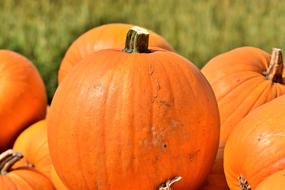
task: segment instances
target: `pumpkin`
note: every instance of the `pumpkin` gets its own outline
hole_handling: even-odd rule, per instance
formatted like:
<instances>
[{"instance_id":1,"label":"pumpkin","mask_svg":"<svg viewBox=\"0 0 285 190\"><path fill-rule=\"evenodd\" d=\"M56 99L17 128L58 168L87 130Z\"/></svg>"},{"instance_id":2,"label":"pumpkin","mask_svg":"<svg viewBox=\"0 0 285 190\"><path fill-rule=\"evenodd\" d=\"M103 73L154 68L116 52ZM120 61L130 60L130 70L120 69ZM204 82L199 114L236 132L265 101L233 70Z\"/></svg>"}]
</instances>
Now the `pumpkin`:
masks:
<instances>
[{"instance_id":1,"label":"pumpkin","mask_svg":"<svg viewBox=\"0 0 285 190\"><path fill-rule=\"evenodd\" d=\"M241 47L217 56L207 63L201 71L205 75L212 87L216 96L219 108L221 119L221 127L220 134L221 144L224 145L234 126L252 110L261 105L285 93L285 88L284 81L282 78L283 70L283 62L281 50L274 48L271 56L267 53L260 49L252 47Z\"/></svg>"},{"instance_id":2,"label":"pumpkin","mask_svg":"<svg viewBox=\"0 0 285 190\"><path fill-rule=\"evenodd\" d=\"M0 129L0 153L12 146L14 141L21 131L33 123L44 118L46 113L47 98L44 84L37 70L29 60L22 56L14 52L7 50L0 50L0 71L1 75L0 82L1 83L0 90L0 122L1 120Z\"/></svg>"},{"instance_id":3,"label":"pumpkin","mask_svg":"<svg viewBox=\"0 0 285 190\"><path fill-rule=\"evenodd\" d=\"M285 164L284 160L285 156L285 152L284 148L285 144L285 117L284 113L285 101L285 95L282 96L271 101L257 108L250 113L237 125L227 141L224 152L224 168L227 181L231 190L240 189L245 190L254 189L267 177L275 172L285 168Z\"/></svg>"},{"instance_id":4,"label":"pumpkin","mask_svg":"<svg viewBox=\"0 0 285 190\"><path fill-rule=\"evenodd\" d=\"M250 111L265 103L270 101L275 98L285 94L285 89L284 80L282 79L283 67L282 53L280 49L274 48L271 56L266 52L260 49L252 47L241 47L217 56L212 59L202 68L202 72L208 80L212 87L216 96L220 113L221 120L220 139L219 152L223 155L223 152L226 140L231 133L233 129L241 119L245 117ZM223 156L216 157L215 167L220 168L219 173L223 175Z\"/></svg>"},{"instance_id":5,"label":"pumpkin","mask_svg":"<svg viewBox=\"0 0 285 190\"><path fill-rule=\"evenodd\" d=\"M132 27L127 35L125 50L117 49L102 50L91 54L82 60L62 82L57 89L49 110L48 121L48 140L50 153L55 170L66 186L71 189L114 189L118 190L133 189L147 190L152 189L165 189L186 190L197 189L205 179L213 163L218 146L219 128L219 116L216 101L210 85L198 69L189 61L175 53L160 49L148 49L148 41L149 35L147 31L138 27Z\"/></svg>"},{"instance_id":6,"label":"pumpkin","mask_svg":"<svg viewBox=\"0 0 285 190\"><path fill-rule=\"evenodd\" d=\"M117 23L113 23L111 24L107 24L96 27L90 30L78 37L72 44L68 49L60 65L58 76L58 82L60 83L73 66L77 64L82 58L91 53L98 50L114 48L119 48L123 49L125 42L125 36L128 31L133 25L129 24ZM150 38L149 40L150 46L159 47L164 49L173 51L173 49L166 40L154 32L150 32Z\"/></svg>"},{"instance_id":7,"label":"pumpkin","mask_svg":"<svg viewBox=\"0 0 285 190\"><path fill-rule=\"evenodd\" d=\"M285 170L281 170L271 175L264 180L257 186L256 190L279 190L284 189L285 185Z\"/></svg>"},{"instance_id":8,"label":"pumpkin","mask_svg":"<svg viewBox=\"0 0 285 190\"><path fill-rule=\"evenodd\" d=\"M23 167L28 167L33 168L42 173L52 181L54 185L57 190L67 190L57 175L52 165L49 153L48 145L47 140L47 127L46 120L42 120L32 125L23 131L17 138L13 147L13 150L20 152L25 156L20 160L14 164L14 168Z\"/></svg>"},{"instance_id":9,"label":"pumpkin","mask_svg":"<svg viewBox=\"0 0 285 190\"><path fill-rule=\"evenodd\" d=\"M35 170L30 168L22 167L15 169L11 169L13 165L23 157L24 156L20 153L14 151L10 149L0 154L0 189L7 190L54 190L54 188L51 182L44 176Z\"/></svg>"},{"instance_id":10,"label":"pumpkin","mask_svg":"<svg viewBox=\"0 0 285 190\"><path fill-rule=\"evenodd\" d=\"M24 158L17 162L15 165L17 167L23 166L35 168L37 170L48 177L50 177L51 169L52 165L49 153L47 138L47 129L46 120L42 120L32 125L23 131L17 138L13 147L13 150L20 152L24 155Z\"/></svg>"}]
</instances>

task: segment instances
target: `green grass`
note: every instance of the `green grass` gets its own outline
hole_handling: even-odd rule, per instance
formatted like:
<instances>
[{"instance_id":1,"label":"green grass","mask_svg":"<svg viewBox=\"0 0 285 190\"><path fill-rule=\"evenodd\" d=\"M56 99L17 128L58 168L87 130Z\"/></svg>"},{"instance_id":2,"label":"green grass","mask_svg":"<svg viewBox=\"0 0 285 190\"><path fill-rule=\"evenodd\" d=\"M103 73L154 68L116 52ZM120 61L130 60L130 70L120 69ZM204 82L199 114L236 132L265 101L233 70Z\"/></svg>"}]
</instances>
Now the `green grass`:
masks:
<instances>
[{"instance_id":1,"label":"green grass","mask_svg":"<svg viewBox=\"0 0 285 190\"><path fill-rule=\"evenodd\" d=\"M14 50L28 57L38 68L44 80L48 90L49 99L50 101L57 85L57 70L67 48L78 36L89 29L105 23L118 22L132 23L146 27L164 36L172 45L178 53L188 58L200 68L213 56L236 47L247 45L256 46L268 51L273 47L283 48L285 44L285 1L273 0L202 0L147 0L143 1L135 0L64 0L40 0L36 1L14 0L0 0L0 48Z\"/></svg>"}]
</instances>

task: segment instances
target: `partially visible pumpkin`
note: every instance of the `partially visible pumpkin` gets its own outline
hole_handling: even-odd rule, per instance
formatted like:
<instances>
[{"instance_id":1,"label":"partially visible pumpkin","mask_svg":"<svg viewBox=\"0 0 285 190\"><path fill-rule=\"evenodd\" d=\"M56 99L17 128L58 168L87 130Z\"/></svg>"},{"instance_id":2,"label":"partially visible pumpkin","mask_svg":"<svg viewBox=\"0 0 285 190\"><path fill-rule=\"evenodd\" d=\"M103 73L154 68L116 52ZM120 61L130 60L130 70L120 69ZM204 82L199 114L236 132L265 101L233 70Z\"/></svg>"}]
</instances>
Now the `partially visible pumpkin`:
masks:
<instances>
[{"instance_id":1,"label":"partially visible pumpkin","mask_svg":"<svg viewBox=\"0 0 285 190\"><path fill-rule=\"evenodd\" d=\"M221 118L220 143L223 146L231 132L238 122L246 116L251 111L263 104L270 101L275 98L285 94L285 81L282 77L284 72L282 54L280 49L274 48L271 56L266 52L260 49L252 47L241 47L217 56L212 59L202 68L202 72L208 80L213 89L217 99Z\"/></svg>"},{"instance_id":2,"label":"partially visible pumpkin","mask_svg":"<svg viewBox=\"0 0 285 190\"><path fill-rule=\"evenodd\" d=\"M24 158L19 161L15 164L15 167L25 166L34 168L48 177L50 177L51 169L52 165L49 153L47 138L47 127L46 120L42 120L34 124L29 127L18 136L13 147L13 150L20 152L24 155Z\"/></svg>"},{"instance_id":3,"label":"partially visible pumpkin","mask_svg":"<svg viewBox=\"0 0 285 190\"><path fill-rule=\"evenodd\" d=\"M36 170L25 167L21 167L13 169L11 169L13 165L23 157L21 153L15 152L10 149L4 152L0 155L0 189L3 190L54 190L53 184L49 181L50 180L38 172Z\"/></svg>"},{"instance_id":4,"label":"partially visible pumpkin","mask_svg":"<svg viewBox=\"0 0 285 190\"><path fill-rule=\"evenodd\" d=\"M20 160L14 164L14 168L24 167L33 168L40 172L50 179L54 185L57 190L68 190L61 181L57 175L52 165L49 153L47 138L47 127L46 120L42 120L32 125L22 132L16 140L14 145L13 150L20 152L25 156Z\"/></svg>"},{"instance_id":5,"label":"partially visible pumpkin","mask_svg":"<svg viewBox=\"0 0 285 190\"><path fill-rule=\"evenodd\" d=\"M46 113L47 99L44 84L35 66L26 58L14 52L7 50L0 50L0 152L1 152L13 146L14 141L21 131L33 123L44 118Z\"/></svg>"},{"instance_id":6,"label":"partially visible pumpkin","mask_svg":"<svg viewBox=\"0 0 285 190\"><path fill-rule=\"evenodd\" d=\"M227 139L238 122L244 118L251 111L263 104L270 101L275 98L285 94L284 72L282 54L281 50L274 48L271 56L266 52L260 49L252 47L241 47L222 54L217 56L212 59L202 68L202 72L208 80L212 87L216 96L219 108L221 120L219 152L223 155L224 147ZM220 175L224 173L223 164L223 156L216 157L215 167L220 169L219 170Z\"/></svg>"},{"instance_id":7,"label":"partially visible pumpkin","mask_svg":"<svg viewBox=\"0 0 285 190\"><path fill-rule=\"evenodd\" d=\"M282 171L278 171L268 177L264 180L257 186L256 190L281 190L285 188L285 170L280 170Z\"/></svg>"},{"instance_id":8,"label":"partially visible pumpkin","mask_svg":"<svg viewBox=\"0 0 285 190\"><path fill-rule=\"evenodd\" d=\"M58 82L60 83L73 66L80 62L80 60L90 53L100 50L104 49L117 48L123 49L125 44L125 37L128 30L134 26L130 24L116 23L107 24L96 27L88 31L77 38L68 49L62 61L59 69L58 78ZM154 47L159 47L168 50L173 51L173 49L166 40L154 32L150 32L149 46Z\"/></svg>"},{"instance_id":9,"label":"partially visible pumpkin","mask_svg":"<svg viewBox=\"0 0 285 190\"><path fill-rule=\"evenodd\" d=\"M56 171L66 186L72 190L85 189L115 190L138 189L142 190L159 189L169 189L171 185L176 190L190 190L197 189L205 179L213 163L218 148L219 126L219 116L215 97L209 84L199 70L189 61L173 52L160 49L148 49L148 33L143 29L135 27L128 32L125 49L112 49L99 51L91 54L81 61L60 84L53 99L48 116L48 140L51 157Z\"/></svg>"},{"instance_id":10,"label":"partially visible pumpkin","mask_svg":"<svg viewBox=\"0 0 285 190\"><path fill-rule=\"evenodd\" d=\"M228 184L231 190L236 190L241 189L243 190L256 189L259 184L267 177L276 172L285 168L285 116L284 112L285 104L285 95L284 95L263 105L249 113L235 128L228 140L225 147L224 156L224 168Z\"/></svg>"}]
</instances>

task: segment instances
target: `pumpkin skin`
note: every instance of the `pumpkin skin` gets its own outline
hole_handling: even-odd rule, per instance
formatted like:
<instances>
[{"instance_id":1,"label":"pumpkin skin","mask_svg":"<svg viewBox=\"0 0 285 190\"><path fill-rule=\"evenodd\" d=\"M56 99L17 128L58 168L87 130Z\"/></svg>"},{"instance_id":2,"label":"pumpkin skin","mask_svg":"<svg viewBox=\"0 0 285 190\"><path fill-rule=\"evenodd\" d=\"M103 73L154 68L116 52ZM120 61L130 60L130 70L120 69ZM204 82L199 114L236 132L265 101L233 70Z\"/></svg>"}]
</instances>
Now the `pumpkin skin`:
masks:
<instances>
[{"instance_id":1,"label":"pumpkin skin","mask_svg":"<svg viewBox=\"0 0 285 190\"><path fill-rule=\"evenodd\" d=\"M12 146L14 141L19 133L26 127L35 122L44 118L46 113L47 98L44 84L37 70L29 60L22 56L14 52L7 50L0 50L0 71L1 75L0 82L0 121L0 153Z\"/></svg>"},{"instance_id":2,"label":"pumpkin skin","mask_svg":"<svg viewBox=\"0 0 285 190\"><path fill-rule=\"evenodd\" d=\"M218 151L216 155L216 158L209 175L208 175L206 180L203 184L203 186L199 189L202 190L229 190L223 170L223 156L224 150L219 147Z\"/></svg>"},{"instance_id":3,"label":"pumpkin skin","mask_svg":"<svg viewBox=\"0 0 285 190\"><path fill-rule=\"evenodd\" d=\"M58 176L53 166L51 169L51 181L53 182L54 186L56 189L57 190L68 190L67 188L62 182Z\"/></svg>"},{"instance_id":4,"label":"pumpkin skin","mask_svg":"<svg viewBox=\"0 0 285 190\"><path fill-rule=\"evenodd\" d=\"M51 169L52 165L49 153L47 138L47 127L46 120L42 120L32 125L23 131L17 138L13 147L13 150L20 152L24 155L24 158L19 161L14 165L17 167L24 166L28 167L32 167L48 177L50 177Z\"/></svg>"},{"instance_id":5,"label":"pumpkin skin","mask_svg":"<svg viewBox=\"0 0 285 190\"><path fill-rule=\"evenodd\" d=\"M279 97L257 108L250 113L235 127L226 144L224 154L224 166L226 177L229 186L231 190L240 189L239 185L242 184L245 190L250 189L245 186L249 186L254 189L267 177L275 172L285 168L285 161L284 163L285 153L284 149L285 143L285 126L284 128L285 121L284 112L285 100L285 96Z\"/></svg>"},{"instance_id":6,"label":"pumpkin skin","mask_svg":"<svg viewBox=\"0 0 285 190\"><path fill-rule=\"evenodd\" d=\"M279 190L284 189L285 185L285 170L281 170L271 175L264 180L257 186L256 190L269 190L267 189L274 190Z\"/></svg>"},{"instance_id":7,"label":"pumpkin skin","mask_svg":"<svg viewBox=\"0 0 285 190\"><path fill-rule=\"evenodd\" d=\"M90 30L78 37L72 44L68 49L61 63L58 74L58 83L60 83L73 66L77 64L82 58L91 53L100 50L104 49L117 48L123 49L125 44L125 38L128 31L133 25L129 24L117 23L113 23L111 24L107 24L96 27ZM168 50L173 51L173 49L167 41L163 38L157 34L151 31L150 36L149 43L151 47L159 47Z\"/></svg>"},{"instance_id":8,"label":"pumpkin skin","mask_svg":"<svg viewBox=\"0 0 285 190\"><path fill-rule=\"evenodd\" d=\"M229 190L229 188L226 182L225 177L224 175L218 174L212 174L210 173L207 178L207 179L203 184L201 188L198 189L201 190Z\"/></svg>"},{"instance_id":9,"label":"pumpkin skin","mask_svg":"<svg viewBox=\"0 0 285 190\"><path fill-rule=\"evenodd\" d=\"M151 50L151 53L128 53L119 49L111 49L94 52L82 60L62 82L56 92L49 111L48 120L48 140L52 161L59 176L69 189L98 189L102 190L113 189L121 190L138 188L142 190L156 189L168 179L177 176L182 176L181 180L173 185L173 190L186 190L197 189L205 179L213 163L218 146L219 128L219 116L217 106L213 92L207 81L197 68L189 61L172 52L164 50Z\"/></svg>"},{"instance_id":10,"label":"pumpkin skin","mask_svg":"<svg viewBox=\"0 0 285 190\"><path fill-rule=\"evenodd\" d=\"M53 184L49 181L50 180L35 170L29 168L23 167L21 168L13 169L4 174L0 174L0 189L7 190L54 190Z\"/></svg>"}]
</instances>

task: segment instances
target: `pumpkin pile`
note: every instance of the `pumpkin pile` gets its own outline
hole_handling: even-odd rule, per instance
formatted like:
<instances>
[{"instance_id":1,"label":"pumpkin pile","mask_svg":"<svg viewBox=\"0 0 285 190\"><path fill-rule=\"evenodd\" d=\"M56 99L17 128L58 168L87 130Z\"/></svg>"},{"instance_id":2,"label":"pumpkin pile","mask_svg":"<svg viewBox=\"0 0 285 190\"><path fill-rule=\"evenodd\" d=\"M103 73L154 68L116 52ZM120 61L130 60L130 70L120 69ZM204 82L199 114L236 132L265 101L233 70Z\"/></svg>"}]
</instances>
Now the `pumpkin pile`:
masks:
<instances>
[{"instance_id":1,"label":"pumpkin pile","mask_svg":"<svg viewBox=\"0 0 285 190\"><path fill-rule=\"evenodd\" d=\"M138 26L117 23L103 25L89 30L73 42L66 52L59 69L58 76L59 85L48 108L44 84L37 70L29 60L14 52L7 50L0 50L0 68L2 84L1 88L0 109L1 128L0 137L0 189L15 190L48 190L52 189L65 190L112 190L129 190L133 189L146 190L224 190L228 189L247 190L280 189L284 186L285 152L282 148L285 144L285 118L283 112L285 105L285 91L282 53L280 49L274 48L271 55L260 49L252 47L241 47L217 56L210 60L201 71L189 60L178 54L164 38L153 32Z\"/></svg>"}]
</instances>

